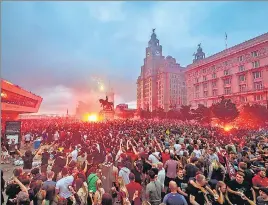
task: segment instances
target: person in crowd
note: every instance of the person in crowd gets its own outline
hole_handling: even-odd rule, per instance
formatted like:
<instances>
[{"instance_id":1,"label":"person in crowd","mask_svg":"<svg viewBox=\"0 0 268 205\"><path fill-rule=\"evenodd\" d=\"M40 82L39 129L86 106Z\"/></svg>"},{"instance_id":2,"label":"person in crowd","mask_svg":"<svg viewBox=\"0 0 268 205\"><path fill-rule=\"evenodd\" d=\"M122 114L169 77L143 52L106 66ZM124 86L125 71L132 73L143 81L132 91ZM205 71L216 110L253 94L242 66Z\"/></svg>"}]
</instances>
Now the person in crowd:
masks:
<instances>
[{"instance_id":1,"label":"person in crowd","mask_svg":"<svg viewBox=\"0 0 268 205\"><path fill-rule=\"evenodd\" d=\"M156 175L154 171L150 170L148 173L148 174L150 178L150 183L146 185L146 198L150 203L152 205L159 205L161 202L161 196L162 186L160 182L156 179Z\"/></svg>"},{"instance_id":2,"label":"person in crowd","mask_svg":"<svg viewBox=\"0 0 268 205\"><path fill-rule=\"evenodd\" d=\"M103 194L105 193L105 191L102 186L102 182L99 178L96 183L96 191L94 195L93 204L95 205L99 205L101 203Z\"/></svg>"},{"instance_id":3,"label":"person in crowd","mask_svg":"<svg viewBox=\"0 0 268 205\"><path fill-rule=\"evenodd\" d=\"M132 200L136 192L137 194L138 192L138 196L134 198L136 199L133 201L134 205L141 205L142 200L141 196L142 192L142 188L141 184L137 183L135 180L135 175L132 173L130 173L129 176L130 183L126 185L127 190L129 195L129 199Z\"/></svg>"},{"instance_id":4,"label":"person in crowd","mask_svg":"<svg viewBox=\"0 0 268 205\"><path fill-rule=\"evenodd\" d=\"M123 164L122 167L119 172L119 177L122 177L124 181L124 185L125 183L126 185L130 183L129 178L130 171L126 164L127 164L125 161L121 164Z\"/></svg>"},{"instance_id":5,"label":"person in crowd","mask_svg":"<svg viewBox=\"0 0 268 205\"><path fill-rule=\"evenodd\" d=\"M102 197L102 200L101 204L104 205L112 205L113 203L112 196L110 194L106 193L104 193Z\"/></svg>"},{"instance_id":6,"label":"person in crowd","mask_svg":"<svg viewBox=\"0 0 268 205\"><path fill-rule=\"evenodd\" d=\"M215 205L227 205L232 204L229 199L228 195L227 188L226 184L222 181L218 181L218 183L216 185L214 192L216 196L219 196L215 198Z\"/></svg>"},{"instance_id":7,"label":"person in crowd","mask_svg":"<svg viewBox=\"0 0 268 205\"><path fill-rule=\"evenodd\" d=\"M170 193L166 195L165 196L163 200L163 203L167 205L188 205L186 200L183 195L182 195L177 192L178 190L178 189L177 185L175 181L170 181L169 184Z\"/></svg>"},{"instance_id":8,"label":"person in crowd","mask_svg":"<svg viewBox=\"0 0 268 205\"><path fill-rule=\"evenodd\" d=\"M70 198L72 195L71 191L70 191L69 187L72 186L73 180L74 182L74 178L71 174L70 176L67 168L63 168L61 172L62 176L62 178L61 179L57 181L55 191L56 189L56 194L57 194L61 197L67 199L68 203L69 204L67 205L72 204L72 199Z\"/></svg>"},{"instance_id":9,"label":"person in crowd","mask_svg":"<svg viewBox=\"0 0 268 205\"><path fill-rule=\"evenodd\" d=\"M245 175L243 172L239 171L236 174L236 178L232 180L227 183L227 190L228 190L231 203L240 205L247 204L249 200L253 201L255 204L256 200L256 195L254 190L248 182L244 181L244 177Z\"/></svg>"},{"instance_id":10,"label":"person in crowd","mask_svg":"<svg viewBox=\"0 0 268 205\"><path fill-rule=\"evenodd\" d=\"M254 189L258 190L260 187L267 188L268 186L268 177L266 177L266 175L265 168L260 168L258 171L257 175L256 175L252 178L252 182Z\"/></svg>"},{"instance_id":11,"label":"person in crowd","mask_svg":"<svg viewBox=\"0 0 268 205\"><path fill-rule=\"evenodd\" d=\"M188 182L185 177L184 175L184 171L183 168L180 167L177 172L177 176L174 181L176 182L177 186L178 187L177 192L185 197L189 198L188 197L188 193L187 195L186 190L188 186L187 184Z\"/></svg>"},{"instance_id":12,"label":"person in crowd","mask_svg":"<svg viewBox=\"0 0 268 205\"><path fill-rule=\"evenodd\" d=\"M267 205L268 203L268 188L260 188L259 191L259 197L258 195L256 204L259 205Z\"/></svg>"},{"instance_id":13,"label":"person in crowd","mask_svg":"<svg viewBox=\"0 0 268 205\"><path fill-rule=\"evenodd\" d=\"M176 155L172 154L170 155L170 159L166 161L165 165L164 166L164 167L166 171L166 175L164 184L166 185L164 186L169 186L169 183L172 179L173 181L175 180L178 166L178 161L175 160L175 156Z\"/></svg>"}]
</instances>

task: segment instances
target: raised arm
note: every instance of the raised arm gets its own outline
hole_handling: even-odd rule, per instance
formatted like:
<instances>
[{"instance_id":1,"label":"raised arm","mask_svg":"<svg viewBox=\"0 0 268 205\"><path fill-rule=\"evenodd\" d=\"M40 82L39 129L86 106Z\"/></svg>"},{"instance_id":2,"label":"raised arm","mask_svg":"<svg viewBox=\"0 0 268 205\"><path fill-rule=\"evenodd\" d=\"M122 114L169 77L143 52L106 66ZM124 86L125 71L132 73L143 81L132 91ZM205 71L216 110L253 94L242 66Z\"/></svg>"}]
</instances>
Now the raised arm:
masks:
<instances>
[{"instance_id":1,"label":"raised arm","mask_svg":"<svg viewBox=\"0 0 268 205\"><path fill-rule=\"evenodd\" d=\"M161 153L163 153L163 150L160 145L155 138L154 140L157 146Z\"/></svg>"},{"instance_id":2,"label":"raised arm","mask_svg":"<svg viewBox=\"0 0 268 205\"><path fill-rule=\"evenodd\" d=\"M20 187L21 191L26 192L28 193L28 189L17 179L18 178L14 176L13 179L17 185L18 184Z\"/></svg>"}]
</instances>

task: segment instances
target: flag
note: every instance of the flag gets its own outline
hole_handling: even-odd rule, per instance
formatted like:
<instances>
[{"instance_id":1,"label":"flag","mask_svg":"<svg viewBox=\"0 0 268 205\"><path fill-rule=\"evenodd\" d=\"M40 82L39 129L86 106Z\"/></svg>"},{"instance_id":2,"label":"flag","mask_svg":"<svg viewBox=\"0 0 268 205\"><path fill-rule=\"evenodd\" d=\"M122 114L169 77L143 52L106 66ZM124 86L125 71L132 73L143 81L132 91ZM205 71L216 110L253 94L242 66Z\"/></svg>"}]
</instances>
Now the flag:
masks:
<instances>
[{"instance_id":1,"label":"flag","mask_svg":"<svg viewBox=\"0 0 268 205\"><path fill-rule=\"evenodd\" d=\"M225 31L225 40L227 40L227 33Z\"/></svg>"}]
</instances>

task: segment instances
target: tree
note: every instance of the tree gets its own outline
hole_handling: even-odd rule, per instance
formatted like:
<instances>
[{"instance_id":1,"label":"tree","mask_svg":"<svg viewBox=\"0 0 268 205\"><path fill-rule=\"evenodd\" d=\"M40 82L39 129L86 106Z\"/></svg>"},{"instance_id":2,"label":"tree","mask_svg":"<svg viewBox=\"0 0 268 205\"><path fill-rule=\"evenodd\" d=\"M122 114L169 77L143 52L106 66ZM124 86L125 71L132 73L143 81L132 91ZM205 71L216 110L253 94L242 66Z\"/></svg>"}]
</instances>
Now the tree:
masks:
<instances>
[{"instance_id":1,"label":"tree","mask_svg":"<svg viewBox=\"0 0 268 205\"><path fill-rule=\"evenodd\" d=\"M190 120L191 118L190 108L191 106L182 105L180 109L181 119L184 120Z\"/></svg>"},{"instance_id":2,"label":"tree","mask_svg":"<svg viewBox=\"0 0 268 205\"><path fill-rule=\"evenodd\" d=\"M212 114L213 112L214 116L224 123L227 123L233 121L239 114L239 112L235 104L231 102L231 100L230 99L226 99L223 97L222 97L220 102L217 103L212 105L211 108Z\"/></svg>"},{"instance_id":3,"label":"tree","mask_svg":"<svg viewBox=\"0 0 268 205\"><path fill-rule=\"evenodd\" d=\"M211 114L210 109L205 106L202 104L198 104L198 108L197 108L194 110L192 110L193 115L193 119L202 123L209 123L211 120Z\"/></svg>"},{"instance_id":4,"label":"tree","mask_svg":"<svg viewBox=\"0 0 268 205\"><path fill-rule=\"evenodd\" d=\"M246 122L252 126L260 126L265 125L266 122L268 122L268 111L265 106L258 104L249 105L251 104L247 104L243 106L243 107L239 117L239 120L242 126Z\"/></svg>"}]
</instances>

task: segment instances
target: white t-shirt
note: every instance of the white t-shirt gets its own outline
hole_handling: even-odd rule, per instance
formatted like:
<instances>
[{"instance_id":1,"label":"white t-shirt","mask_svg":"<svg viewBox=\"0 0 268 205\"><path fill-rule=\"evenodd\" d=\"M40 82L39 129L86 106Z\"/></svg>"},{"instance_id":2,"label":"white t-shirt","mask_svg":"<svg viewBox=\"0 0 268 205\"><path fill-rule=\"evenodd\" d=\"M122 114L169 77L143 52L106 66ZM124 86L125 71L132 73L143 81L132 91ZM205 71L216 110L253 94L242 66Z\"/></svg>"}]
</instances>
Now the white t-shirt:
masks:
<instances>
[{"instance_id":1,"label":"white t-shirt","mask_svg":"<svg viewBox=\"0 0 268 205\"><path fill-rule=\"evenodd\" d=\"M71 156L73 161L77 161L78 153L78 151L76 149L71 152Z\"/></svg>"},{"instance_id":2,"label":"white t-shirt","mask_svg":"<svg viewBox=\"0 0 268 205\"><path fill-rule=\"evenodd\" d=\"M74 180L74 177L72 176L68 176L63 178L58 181L57 181L56 185L56 189L59 189L59 195L64 198L66 199L70 197L72 194L69 189L69 186L71 186Z\"/></svg>"},{"instance_id":3,"label":"white t-shirt","mask_svg":"<svg viewBox=\"0 0 268 205\"><path fill-rule=\"evenodd\" d=\"M123 178L125 185L129 184L130 182L129 178L130 170L126 167L122 167L124 168L121 168L119 172L119 176Z\"/></svg>"},{"instance_id":4,"label":"white t-shirt","mask_svg":"<svg viewBox=\"0 0 268 205\"><path fill-rule=\"evenodd\" d=\"M198 158L202 157L200 156L202 155L200 150L193 150L193 152L194 152L196 157Z\"/></svg>"},{"instance_id":5,"label":"white t-shirt","mask_svg":"<svg viewBox=\"0 0 268 205\"><path fill-rule=\"evenodd\" d=\"M156 164L160 162L157 158L156 156L159 156L159 152L155 152L151 154L150 154L148 158L148 160L149 160L154 164Z\"/></svg>"},{"instance_id":6,"label":"white t-shirt","mask_svg":"<svg viewBox=\"0 0 268 205\"><path fill-rule=\"evenodd\" d=\"M30 134L26 134L25 137L25 141L30 141L31 139L31 135Z\"/></svg>"},{"instance_id":7,"label":"white t-shirt","mask_svg":"<svg viewBox=\"0 0 268 205\"><path fill-rule=\"evenodd\" d=\"M174 144L174 147L176 151L180 151L181 147L181 145L179 144Z\"/></svg>"}]
</instances>

